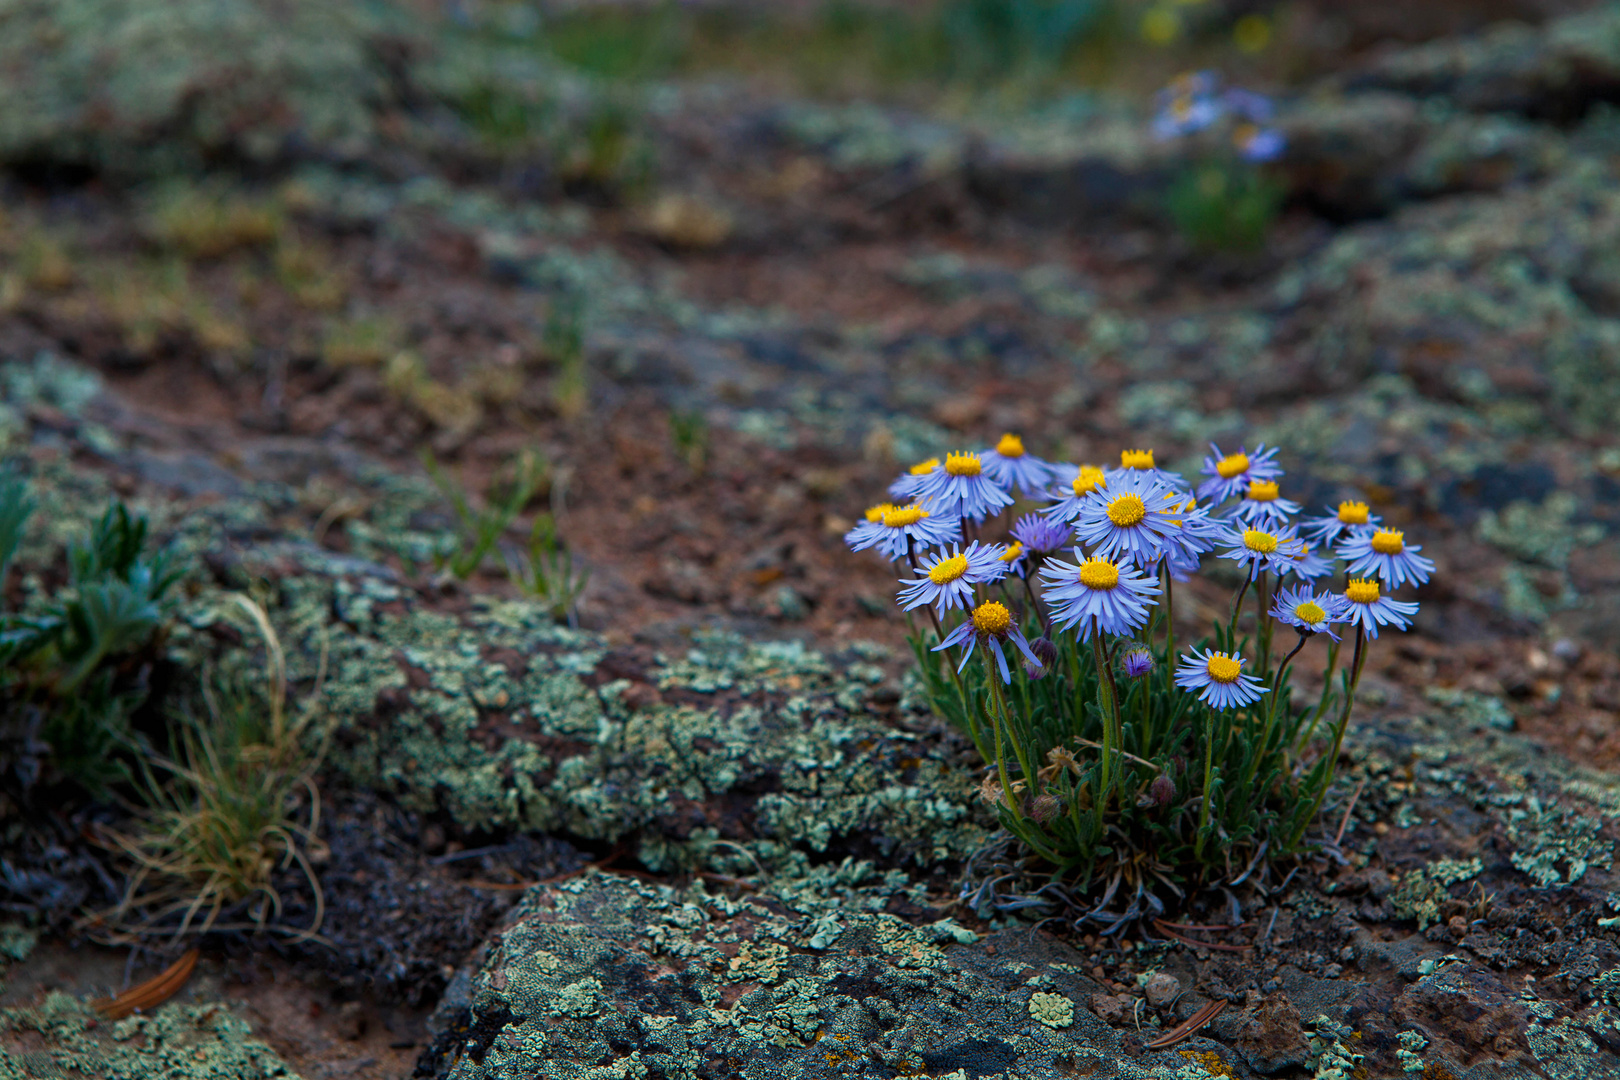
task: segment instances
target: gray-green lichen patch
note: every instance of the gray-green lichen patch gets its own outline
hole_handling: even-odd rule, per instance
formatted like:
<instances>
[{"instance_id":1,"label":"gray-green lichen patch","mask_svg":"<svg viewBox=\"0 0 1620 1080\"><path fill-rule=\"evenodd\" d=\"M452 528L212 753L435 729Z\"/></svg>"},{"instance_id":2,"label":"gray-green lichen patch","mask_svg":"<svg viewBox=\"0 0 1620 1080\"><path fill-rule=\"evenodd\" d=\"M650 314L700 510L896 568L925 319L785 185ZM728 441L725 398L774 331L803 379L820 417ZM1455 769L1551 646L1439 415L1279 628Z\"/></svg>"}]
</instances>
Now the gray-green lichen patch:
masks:
<instances>
[{"instance_id":1,"label":"gray-green lichen patch","mask_svg":"<svg viewBox=\"0 0 1620 1080\"><path fill-rule=\"evenodd\" d=\"M392 793L409 809L447 814L470 832L534 829L612 844L632 840L642 864L659 871L698 867L801 872L854 841L874 859L929 866L966 856L990 836L991 824L973 800L967 761L946 736L909 732L879 719L865 707L876 667L857 660L844 667L795 643L749 643L725 634L702 637L681 655L610 648L597 636L556 626L541 605L476 597L454 612L436 609L378 564L293 542L261 543L242 562L246 579L275 582L272 615L289 655L289 669L335 736L331 762L358 783ZM216 592L190 604L172 645L176 655L196 664L211 652L212 627L228 616Z\"/></svg>"},{"instance_id":2,"label":"gray-green lichen patch","mask_svg":"<svg viewBox=\"0 0 1620 1080\"><path fill-rule=\"evenodd\" d=\"M470 1014L452 1044L439 1046L439 1075L458 1080L617 1080L658 1076L671 1080L716 1076L753 1080L837 1077L951 1076L1043 1080L1080 1074L1171 1079L1187 1064L1174 1052L1125 1057L1120 1035L1073 1002L1088 999L1097 986L1078 973L1080 957L1065 946L1021 932L998 935L994 954L949 921L917 927L888 914L845 909L835 920L794 910L768 891L742 901L594 873L562 885L532 889L490 946L473 984Z\"/></svg>"},{"instance_id":3,"label":"gray-green lichen patch","mask_svg":"<svg viewBox=\"0 0 1620 1080\"><path fill-rule=\"evenodd\" d=\"M1529 1019L1526 1040L1540 1074L1555 1080L1588 1080L1592 1077L1613 1075L1613 1058L1607 1051L1620 1035L1620 1012L1609 997L1603 996L1582 1008L1572 1008L1564 1003L1546 1000L1527 989L1522 996Z\"/></svg>"},{"instance_id":4,"label":"gray-green lichen patch","mask_svg":"<svg viewBox=\"0 0 1620 1080\"><path fill-rule=\"evenodd\" d=\"M11 922L0 924L0 970L3 970L3 965L24 960L28 957L37 942L37 933L25 927Z\"/></svg>"},{"instance_id":5,"label":"gray-green lichen patch","mask_svg":"<svg viewBox=\"0 0 1620 1080\"><path fill-rule=\"evenodd\" d=\"M1313 1022L1314 1031L1309 1038L1312 1055L1310 1063L1315 1080L1352 1080L1366 1071L1360 1067L1365 1055L1354 1052L1349 1045L1359 1040L1359 1034L1346 1025L1337 1022L1326 1016L1317 1016Z\"/></svg>"},{"instance_id":6,"label":"gray-green lichen patch","mask_svg":"<svg viewBox=\"0 0 1620 1080\"><path fill-rule=\"evenodd\" d=\"M168 0L159 4L134 4L118 0L75 0L71 3L41 4L8 0L0 5L0 69L5 72L0 100L0 159L110 167L143 175L198 163L209 155L233 152L261 160L276 156L295 135L326 145L360 142L372 134L372 109L385 94L385 73L369 57L368 41L377 28L366 6L298 1L275 5L246 0Z\"/></svg>"},{"instance_id":7,"label":"gray-green lichen patch","mask_svg":"<svg viewBox=\"0 0 1620 1080\"><path fill-rule=\"evenodd\" d=\"M1424 867L1405 873L1390 898L1398 915L1402 918L1416 920L1421 931L1439 920L1439 903L1448 896L1448 887L1476 876L1483 868L1481 860L1476 858L1466 861L1442 859Z\"/></svg>"},{"instance_id":8,"label":"gray-green lichen patch","mask_svg":"<svg viewBox=\"0 0 1620 1080\"><path fill-rule=\"evenodd\" d=\"M974 797L970 762L960 741L938 731L918 733L885 720L867 706L882 671L858 648L836 661L801 645L710 635L669 654L608 646L600 636L559 627L540 604L478 596L437 603L386 564L391 557L425 559L444 538L441 507L431 487L360 467L377 503L349 527L353 550L341 555L299 537L300 492L278 483L257 482L236 496L206 500L134 500L188 572L169 655L186 670L216 669L251 686L263 683L258 637L226 594L244 590L264 601L283 647L298 700L333 738L326 762L355 783L395 795L410 810L443 813L471 833L521 829L564 833L605 844L628 843L646 867L662 870L704 866L724 872L783 872L799 878L844 875L844 892L882 864L930 867L962 858L988 840L994 824ZM113 494L104 476L49 459L31 468L33 484L54 513L35 516L23 548L23 565L43 565L100 514ZM62 381L56 364L0 367L39 396ZM43 599L45 582L24 573L24 595Z\"/></svg>"},{"instance_id":9,"label":"gray-green lichen patch","mask_svg":"<svg viewBox=\"0 0 1620 1080\"><path fill-rule=\"evenodd\" d=\"M90 1077L114 1080L298 1080L268 1045L253 1037L251 1026L220 1004L166 1005L149 1015L139 1015L111 1023L101 1019L81 1001L65 994L53 991L37 1007L0 1010L0 1080L37 1080L42 1077Z\"/></svg>"},{"instance_id":10,"label":"gray-green lichen patch","mask_svg":"<svg viewBox=\"0 0 1620 1080\"><path fill-rule=\"evenodd\" d=\"M1536 797L1526 799L1524 806L1510 812L1508 820L1508 834L1517 846L1511 857L1513 865L1544 886L1573 884L1580 881L1592 866L1611 866L1614 845L1612 840L1602 834L1602 821L1569 808L1545 805Z\"/></svg>"}]
</instances>

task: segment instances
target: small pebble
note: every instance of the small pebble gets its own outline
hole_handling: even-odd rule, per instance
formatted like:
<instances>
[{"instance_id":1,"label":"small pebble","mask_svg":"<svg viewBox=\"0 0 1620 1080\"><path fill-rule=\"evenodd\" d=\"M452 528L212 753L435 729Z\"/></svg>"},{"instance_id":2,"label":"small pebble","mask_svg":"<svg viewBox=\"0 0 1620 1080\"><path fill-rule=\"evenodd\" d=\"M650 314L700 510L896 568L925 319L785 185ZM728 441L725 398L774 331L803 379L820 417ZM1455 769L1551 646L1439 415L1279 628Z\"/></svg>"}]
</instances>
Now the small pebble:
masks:
<instances>
[{"instance_id":1,"label":"small pebble","mask_svg":"<svg viewBox=\"0 0 1620 1080\"><path fill-rule=\"evenodd\" d=\"M1163 972L1158 972L1149 977L1144 986L1144 992L1149 1003L1155 1007L1165 1007L1180 993L1181 987L1179 980L1175 977Z\"/></svg>"}]
</instances>

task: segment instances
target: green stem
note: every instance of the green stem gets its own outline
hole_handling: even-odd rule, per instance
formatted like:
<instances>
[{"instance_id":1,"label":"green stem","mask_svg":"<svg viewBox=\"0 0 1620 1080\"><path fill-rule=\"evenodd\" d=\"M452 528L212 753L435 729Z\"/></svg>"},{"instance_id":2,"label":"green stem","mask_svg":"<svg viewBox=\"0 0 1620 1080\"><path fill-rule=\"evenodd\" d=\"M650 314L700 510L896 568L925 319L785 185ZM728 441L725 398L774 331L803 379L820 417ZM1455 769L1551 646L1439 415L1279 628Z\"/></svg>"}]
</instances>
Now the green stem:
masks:
<instances>
[{"instance_id":1,"label":"green stem","mask_svg":"<svg viewBox=\"0 0 1620 1080\"><path fill-rule=\"evenodd\" d=\"M1033 593L1028 574L1022 579L1025 592L1029 599L1033 610L1041 625L1043 634L1047 633L1049 626L1047 616L1039 598Z\"/></svg>"},{"instance_id":2,"label":"green stem","mask_svg":"<svg viewBox=\"0 0 1620 1080\"><path fill-rule=\"evenodd\" d=\"M1166 619L1165 672L1166 692L1174 694L1174 669L1175 663L1173 597L1173 582L1166 559L1163 572Z\"/></svg>"},{"instance_id":3,"label":"green stem","mask_svg":"<svg viewBox=\"0 0 1620 1080\"><path fill-rule=\"evenodd\" d=\"M1242 602L1253 579L1252 576L1243 581L1240 591L1235 598L1229 619L1228 630L1229 636L1233 641L1235 646L1237 620L1241 610Z\"/></svg>"},{"instance_id":4,"label":"green stem","mask_svg":"<svg viewBox=\"0 0 1620 1080\"><path fill-rule=\"evenodd\" d=\"M1256 775L1260 759L1265 753L1274 730L1280 702L1282 685L1286 670L1292 660L1304 646L1308 636L1301 632L1297 645L1282 659L1273 681L1271 702L1267 720L1258 749L1245 776L1243 786L1246 792Z\"/></svg>"},{"instance_id":5,"label":"green stem","mask_svg":"<svg viewBox=\"0 0 1620 1080\"><path fill-rule=\"evenodd\" d=\"M993 712L989 718L995 733L995 744L996 750L994 760L1002 787L1003 797L1015 820L1021 823L1023 816L1016 793L1013 788L1006 767L1002 743L1002 730L1005 723L1005 712L1003 709L1003 721L998 723ZM991 672L990 678L993 686L996 680L996 672ZM1000 697L998 692L994 695L999 703Z\"/></svg>"},{"instance_id":6,"label":"green stem","mask_svg":"<svg viewBox=\"0 0 1620 1080\"><path fill-rule=\"evenodd\" d=\"M1072 687L1074 715L1070 727L1076 733L1082 732L1085 717L1084 702L1081 697L1082 679L1078 660L1079 650L1077 645L1073 644L1071 638L1063 637L1064 649L1068 657Z\"/></svg>"},{"instance_id":7,"label":"green stem","mask_svg":"<svg viewBox=\"0 0 1620 1080\"><path fill-rule=\"evenodd\" d=\"M1272 627L1269 611L1269 580L1266 570L1261 570L1258 579L1256 614L1259 677L1263 680L1268 677L1270 669L1270 650Z\"/></svg>"},{"instance_id":8,"label":"green stem","mask_svg":"<svg viewBox=\"0 0 1620 1080\"><path fill-rule=\"evenodd\" d=\"M946 651L941 654L941 659L958 691L970 736L981 759L988 760L976 715L960 675L947 650ZM936 643L944 640L943 630L935 609L931 606L926 607L936 633Z\"/></svg>"},{"instance_id":9,"label":"green stem","mask_svg":"<svg viewBox=\"0 0 1620 1080\"><path fill-rule=\"evenodd\" d=\"M1367 657L1366 639L1363 627L1358 624L1349 685L1344 706L1336 727L1333 744L1325 760L1327 764L1327 773L1312 803L1310 811L1302 820L1293 841L1296 845L1311 821L1315 819L1325 798L1353 709L1360 676Z\"/></svg>"},{"instance_id":10,"label":"green stem","mask_svg":"<svg viewBox=\"0 0 1620 1080\"><path fill-rule=\"evenodd\" d=\"M1336 671L1341 642L1334 639L1330 644L1328 662L1325 670L1323 690L1318 703L1313 711L1311 719L1303 737L1295 742L1295 752L1301 752L1307 746L1332 696L1333 677Z\"/></svg>"},{"instance_id":11,"label":"green stem","mask_svg":"<svg viewBox=\"0 0 1620 1080\"><path fill-rule=\"evenodd\" d=\"M1200 809L1200 820L1195 845L1195 854L1201 858L1204 841L1210 813L1213 751L1213 710L1206 707L1206 759L1204 772L1202 802Z\"/></svg>"},{"instance_id":12,"label":"green stem","mask_svg":"<svg viewBox=\"0 0 1620 1080\"><path fill-rule=\"evenodd\" d=\"M1117 693L1103 648L1100 633L1092 636L1094 662L1097 668L1099 686L1098 691L1099 705L1103 714L1104 734L1102 789L1099 793L1099 809L1103 808L1111 791L1112 761L1114 749L1122 744L1122 731L1118 709Z\"/></svg>"},{"instance_id":13,"label":"green stem","mask_svg":"<svg viewBox=\"0 0 1620 1080\"><path fill-rule=\"evenodd\" d=\"M1024 781L1033 796L1035 792L1036 776L1021 740L1017 736L1013 729L1011 716L996 666L987 654L984 658L993 695L1001 714L1001 721L1013 746L1013 750L1022 770Z\"/></svg>"}]
</instances>

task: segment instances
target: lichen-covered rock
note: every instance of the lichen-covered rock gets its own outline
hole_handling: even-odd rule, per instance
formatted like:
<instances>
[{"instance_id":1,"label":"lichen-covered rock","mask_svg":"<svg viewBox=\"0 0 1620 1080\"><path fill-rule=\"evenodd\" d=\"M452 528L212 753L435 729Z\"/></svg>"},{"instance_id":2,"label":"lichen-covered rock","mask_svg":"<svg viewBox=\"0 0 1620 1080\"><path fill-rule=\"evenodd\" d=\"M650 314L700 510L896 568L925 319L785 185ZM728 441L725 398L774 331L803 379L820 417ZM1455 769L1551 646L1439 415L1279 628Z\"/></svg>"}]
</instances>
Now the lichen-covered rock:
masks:
<instances>
[{"instance_id":1,"label":"lichen-covered rock","mask_svg":"<svg viewBox=\"0 0 1620 1080\"><path fill-rule=\"evenodd\" d=\"M1349 87L1394 90L1420 98L1446 98L1463 108L1483 112L1509 112L1561 119L1580 115L1593 100L1610 100L1620 85L1620 15L1609 5L1599 5L1593 10L1568 16L1537 27L1505 22L1479 35L1444 39L1386 53L1344 80Z\"/></svg>"},{"instance_id":2,"label":"lichen-covered rock","mask_svg":"<svg viewBox=\"0 0 1620 1080\"><path fill-rule=\"evenodd\" d=\"M1389 93L1371 92L1321 99L1307 98L1284 113L1278 122L1289 143L1281 164L1294 196L1340 215L1366 216L1386 213L1404 203L1460 191L1491 190L1551 174L1565 158L1564 137L1553 128L1512 117L1472 115L1436 106L1413 97Z\"/></svg>"},{"instance_id":3,"label":"lichen-covered rock","mask_svg":"<svg viewBox=\"0 0 1620 1080\"><path fill-rule=\"evenodd\" d=\"M35 1080L42 1077L69 1076L99 1077L111 1079L161 1077L167 1080L299 1080L269 1046L253 1036L252 1028L222 1004L168 1004L147 1015L138 1015L108 1023L78 999L62 993L50 993L37 1007L0 1010L0 1080Z\"/></svg>"},{"instance_id":4,"label":"lichen-covered rock","mask_svg":"<svg viewBox=\"0 0 1620 1080\"><path fill-rule=\"evenodd\" d=\"M930 723L914 730L896 722L875 646L859 646L833 660L793 642L745 642L732 634L699 635L682 654L608 643L599 635L558 626L541 603L481 597L439 605L367 554L402 553L424 562L436 545L431 488L382 475L367 475L389 497L384 521L350 526L356 550L343 556L299 539L267 536L267 514L291 503L292 493L274 484L259 484L254 501L223 500L182 512L177 505L151 507L158 527L178 529L177 546L231 587L272 586L271 614L288 654L289 673L333 734L332 766L355 784L394 796L408 810L444 814L469 834L531 829L633 848L643 865L653 869L805 869L811 861L850 856L925 870L958 861L986 842L994 827L973 794L974 780L964 741ZM219 582L199 580L170 641L173 658L188 666L206 662L251 678L252 654L224 643L237 640ZM98 499L76 495L60 527L92 513ZM68 482L53 471L42 482Z\"/></svg>"},{"instance_id":5,"label":"lichen-covered rock","mask_svg":"<svg viewBox=\"0 0 1620 1080\"><path fill-rule=\"evenodd\" d=\"M1620 402L1620 322L1600 297L1581 285L1584 277L1603 273L1601 259L1620 230L1620 205L1609 160L1585 155L1548 180L1491 197L1456 198L1410 207L1392 220L1345 230L1310 260L1278 279L1276 297L1285 310L1310 311L1308 351L1323 372L1370 372L1385 362L1419 379L1451 382L1455 398L1469 405L1476 418L1505 431L1530 421L1595 432ZM1322 302L1331 295L1333 314L1321 320Z\"/></svg>"},{"instance_id":6,"label":"lichen-covered rock","mask_svg":"<svg viewBox=\"0 0 1620 1080\"><path fill-rule=\"evenodd\" d=\"M295 0L157 0L149 3L136 0L3 0L0 13L0 161L107 169L149 175L226 156L264 159L280 155L292 140L330 148L362 144L372 133L372 109L385 92L385 75L369 54L368 34L375 26L363 6Z\"/></svg>"},{"instance_id":7,"label":"lichen-covered rock","mask_svg":"<svg viewBox=\"0 0 1620 1080\"><path fill-rule=\"evenodd\" d=\"M532 889L488 951L471 988L471 1007L424 1057L418 1072L454 1080L604 1080L622 1078L789 1080L801 1077L1016 1077L1038 1080L1078 1075L1171 1078L1187 1063L1174 1051L1144 1054L1082 1006L1098 985L1081 972L1079 954L1047 937L1020 932L996 935L992 949L949 920L914 926L890 915L814 903L789 907L769 892L740 901L594 873L559 886Z\"/></svg>"},{"instance_id":8,"label":"lichen-covered rock","mask_svg":"<svg viewBox=\"0 0 1620 1080\"><path fill-rule=\"evenodd\" d=\"M839 852L928 867L964 857L987 840L991 824L971 798L973 779L961 745L943 732L919 733L887 723L867 705L880 670L856 657L842 670L796 643L753 643L722 635L699 639L683 656L667 657L646 649L610 648L599 636L558 627L538 603L477 599L458 614L433 609L379 566L290 544L262 546L245 561L244 573L276 575L282 600L277 619L299 660L298 675L312 680L323 648L327 670L318 707L333 725L337 747L332 762L357 783L395 795L407 809L445 813L467 831L541 830L609 844L632 841L643 865L666 871L712 861L737 868L797 866ZM221 617L205 603L192 608L176 647L184 650Z\"/></svg>"}]
</instances>

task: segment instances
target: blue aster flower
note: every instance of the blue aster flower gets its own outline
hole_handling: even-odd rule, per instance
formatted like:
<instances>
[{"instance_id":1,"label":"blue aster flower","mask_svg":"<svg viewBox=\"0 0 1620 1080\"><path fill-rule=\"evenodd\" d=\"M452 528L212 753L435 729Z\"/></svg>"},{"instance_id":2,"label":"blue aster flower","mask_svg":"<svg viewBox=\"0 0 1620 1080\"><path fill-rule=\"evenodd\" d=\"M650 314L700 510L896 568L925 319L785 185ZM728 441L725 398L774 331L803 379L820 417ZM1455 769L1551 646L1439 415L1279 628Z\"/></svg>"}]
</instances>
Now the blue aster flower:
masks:
<instances>
[{"instance_id":1,"label":"blue aster flower","mask_svg":"<svg viewBox=\"0 0 1620 1080\"><path fill-rule=\"evenodd\" d=\"M1344 535L1371 531L1371 527L1381 522L1381 516L1371 514L1366 502L1347 500L1339 503L1333 513L1320 517L1307 519L1301 524L1305 535L1318 544L1331 545Z\"/></svg>"},{"instance_id":2,"label":"blue aster flower","mask_svg":"<svg viewBox=\"0 0 1620 1080\"><path fill-rule=\"evenodd\" d=\"M892 498L903 501L915 499L926 483L929 476L939 468L941 461L936 457L919 462L889 485L888 492Z\"/></svg>"},{"instance_id":3,"label":"blue aster flower","mask_svg":"<svg viewBox=\"0 0 1620 1080\"><path fill-rule=\"evenodd\" d=\"M1216 123L1226 114L1227 104L1216 94L1217 80L1212 72L1197 72L1179 75L1158 96L1159 110L1152 123L1152 129L1157 139L1166 140L1182 137L1205 129Z\"/></svg>"},{"instance_id":4,"label":"blue aster flower","mask_svg":"<svg viewBox=\"0 0 1620 1080\"><path fill-rule=\"evenodd\" d=\"M1271 480L1252 480L1244 492L1242 499L1234 509L1233 514L1239 520L1249 524L1264 527L1275 527L1285 525L1289 518L1300 511L1301 504L1280 497L1278 484Z\"/></svg>"},{"instance_id":5,"label":"blue aster flower","mask_svg":"<svg viewBox=\"0 0 1620 1080\"><path fill-rule=\"evenodd\" d=\"M1020 518L1010 530L1010 535L1030 552L1043 556L1068 546L1072 538L1072 528L1041 513L1029 513Z\"/></svg>"},{"instance_id":6,"label":"blue aster flower","mask_svg":"<svg viewBox=\"0 0 1620 1080\"><path fill-rule=\"evenodd\" d=\"M979 454L964 452L947 453L944 463L927 475L919 493L919 499L926 499L945 509L954 509L960 517L980 522L991 513L1011 504L1014 499L985 473Z\"/></svg>"},{"instance_id":7,"label":"blue aster flower","mask_svg":"<svg viewBox=\"0 0 1620 1080\"><path fill-rule=\"evenodd\" d=\"M1043 512L1055 521L1070 522L1077 517L1084 501L1091 493L1105 486L1107 482L1105 471L1094 465L1055 466L1061 474L1073 470L1071 475L1060 476L1063 486L1048 493L1057 501Z\"/></svg>"},{"instance_id":8,"label":"blue aster flower","mask_svg":"<svg viewBox=\"0 0 1620 1080\"><path fill-rule=\"evenodd\" d=\"M1314 593L1309 585L1302 585L1278 591L1271 612L1273 617L1297 629L1303 634L1326 633L1336 641L1340 637L1330 629L1332 625L1347 622L1349 618L1348 601L1342 596L1329 592Z\"/></svg>"},{"instance_id":9,"label":"blue aster flower","mask_svg":"<svg viewBox=\"0 0 1620 1080\"><path fill-rule=\"evenodd\" d=\"M1210 442L1211 455L1205 457L1200 473L1211 478L1199 484L1197 488L1198 497L1218 504L1230 498L1242 495L1254 480L1275 480L1283 475L1283 471L1276 463L1277 448L1267 448L1262 442L1251 455L1245 445L1233 454L1223 454L1217 444Z\"/></svg>"},{"instance_id":10,"label":"blue aster flower","mask_svg":"<svg viewBox=\"0 0 1620 1080\"><path fill-rule=\"evenodd\" d=\"M1347 499L1331 512L1319 518L1306 518L1301 524L1305 534L1318 544L1332 544L1342 536L1350 536L1355 533L1371 533L1373 527L1383 519L1371 512L1365 503Z\"/></svg>"},{"instance_id":11,"label":"blue aster flower","mask_svg":"<svg viewBox=\"0 0 1620 1080\"><path fill-rule=\"evenodd\" d=\"M923 556L918 567L922 577L914 579L901 579L902 589L898 595L902 609L907 611L933 603L941 615L951 608L966 608L973 595L973 586L1001 579L1007 573L1006 565L1000 561L1000 544L989 548L974 540L964 551L959 546L952 552L942 551Z\"/></svg>"},{"instance_id":12,"label":"blue aster flower","mask_svg":"<svg viewBox=\"0 0 1620 1080\"><path fill-rule=\"evenodd\" d=\"M1303 581L1312 581L1335 573L1336 560L1317 554L1315 549L1301 541L1293 557L1289 572Z\"/></svg>"},{"instance_id":13,"label":"blue aster flower","mask_svg":"<svg viewBox=\"0 0 1620 1080\"><path fill-rule=\"evenodd\" d=\"M1110 484L1120 477L1135 477L1150 476L1164 486L1177 491L1191 492L1190 486L1180 474L1159 468L1155 464L1153 449L1134 449L1121 451L1121 463L1119 467L1107 472L1106 477Z\"/></svg>"},{"instance_id":14,"label":"blue aster flower","mask_svg":"<svg viewBox=\"0 0 1620 1080\"><path fill-rule=\"evenodd\" d=\"M1183 689L1201 691L1199 698L1213 709L1226 710L1252 704L1269 691L1259 680L1242 673L1244 658L1239 655L1195 650L1191 653L1181 656L1175 683Z\"/></svg>"},{"instance_id":15,"label":"blue aster flower","mask_svg":"<svg viewBox=\"0 0 1620 1080\"><path fill-rule=\"evenodd\" d=\"M846 534L846 541L854 552L876 547L891 562L907 556L908 551L919 551L959 541L961 537L960 522L953 517L936 515L928 504L900 506L885 504L867 510L867 519Z\"/></svg>"},{"instance_id":16,"label":"blue aster flower","mask_svg":"<svg viewBox=\"0 0 1620 1080\"><path fill-rule=\"evenodd\" d=\"M995 656L1003 683L1011 683L1009 668L1000 642L1010 639L1027 659L1030 664L1040 667L1040 661L1031 650L1030 645L1015 623L1008 608L1000 602L989 601L975 606L968 618L950 632L932 651L940 651L959 644L966 644L958 670L964 669L976 644L982 641Z\"/></svg>"},{"instance_id":17,"label":"blue aster flower","mask_svg":"<svg viewBox=\"0 0 1620 1080\"><path fill-rule=\"evenodd\" d=\"M1053 466L1027 453L1019 436L1009 433L1003 435L994 449L980 452L984 473L1008 492L1016 491L1027 497L1036 497L1044 493L1053 476Z\"/></svg>"},{"instance_id":18,"label":"blue aster flower","mask_svg":"<svg viewBox=\"0 0 1620 1080\"><path fill-rule=\"evenodd\" d=\"M1282 154L1286 147L1286 138L1279 130L1252 123L1240 123L1233 128L1232 135L1233 146L1245 160L1257 163L1273 161Z\"/></svg>"},{"instance_id":19,"label":"blue aster flower","mask_svg":"<svg viewBox=\"0 0 1620 1080\"><path fill-rule=\"evenodd\" d=\"M1167 513L1166 520L1173 528L1164 534L1161 554L1167 561L1176 580L1183 581L1198 568L1201 555L1212 550L1215 537L1225 532L1225 523L1212 521L1209 517L1207 508L1199 507L1194 497L1188 495L1180 506Z\"/></svg>"},{"instance_id":20,"label":"blue aster flower","mask_svg":"<svg viewBox=\"0 0 1620 1080\"><path fill-rule=\"evenodd\" d=\"M1275 106L1271 99L1259 93L1239 88L1229 88L1221 94L1222 103L1232 112L1253 123L1263 123L1270 120L1275 110Z\"/></svg>"},{"instance_id":21,"label":"blue aster flower","mask_svg":"<svg viewBox=\"0 0 1620 1080\"><path fill-rule=\"evenodd\" d=\"M1173 581L1185 583L1200 569L1201 562L1198 554L1186 551L1178 547L1171 547L1168 551L1166 563Z\"/></svg>"},{"instance_id":22,"label":"blue aster flower","mask_svg":"<svg viewBox=\"0 0 1620 1080\"><path fill-rule=\"evenodd\" d=\"M1166 535L1180 531L1173 515L1185 500L1182 494L1167 487L1152 475L1122 471L1109 478L1106 487L1093 493L1081 504L1075 531L1080 542L1094 548L1096 554L1107 556L1122 555L1142 567L1150 567L1158 561L1166 544Z\"/></svg>"},{"instance_id":23,"label":"blue aster flower","mask_svg":"<svg viewBox=\"0 0 1620 1080\"><path fill-rule=\"evenodd\" d=\"M1300 543L1292 528L1240 527L1241 523L1229 524L1223 534L1218 538L1220 543L1230 545L1229 549L1220 552L1221 557L1235 560L1248 568L1251 581L1264 569L1281 575L1294 569L1293 556L1299 549Z\"/></svg>"},{"instance_id":24,"label":"blue aster flower","mask_svg":"<svg viewBox=\"0 0 1620 1080\"><path fill-rule=\"evenodd\" d=\"M1125 652L1121 658L1121 669L1128 678L1140 678L1148 674L1153 670L1155 662L1152 653L1144 647L1136 646Z\"/></svg>"},{"instance_id":25,"label":"blue aster flower","mask_svg":"<svg viewBox=\"0 0 1620 1080\"><path fill-rule=\"evenodd\" d=\"M992 550L997 551L997 560L1005 566L1005 573L1020 578L1026 576L1028 571L1028 553L1021 541L1014 540L1009 544L991 544Z\"/></svg>"},{"instance_id":26,"label":"blue aster flower","mask_svg":"<svg viewBox=\"0 0 1620 1080\"><path fill-rule=\"evenodd\" d=\"M1355 533L1339 547L1338 554L1348 562L1347 574L1376 573L1383 583L1391 588L1397 588L1408 581L1420 585L1428 580L1434 569L1434 562L1417 554L1421 549L1420 545L1405 545L1403 531L1379 529L1370 533Z\"/></svg>"},{"instance_id":27,"label":"blue aster flower","mask_svg":"<svg viewBox=\"0 0 1620 1080\"><path fill-rule=\"evenodd\" d=\"M864 520L845 533L844 540L852 551L861 551L874 546L883 514L895 507L892 503L884 503L869 508L865 511Z\"/></svg>"},{"instance_id":28,"label":"blue aster flower","mask_svg":"<svg viewBox=\"0 0 1620 1080\"><path fill-rule=\"evenodd\" d=\"M1161 591L1154 580L1127 562L1100 557L1087 558L1081 548L1075 547L1075 563L1057 559L1048 560L1039 571L1043 595L1049 604L1054 624L1063 630L1074 626L1081 641L1089 640L1093 633L1123 636L1133 632L1145 625L1153 599Z\"/></svg>"},{"instance_id":29,"label":"blue aster flower","mask_svg":"<svg viewBox=\"0 0 1620 1080\"><path fill-rule=\"evenodd\" d=\"M1378 582L1373 579L1352 579L1347 583L1344 598L1347 602L1345 621L1360 627L1370 639L1377 639L1380 626L1390 625L1402 630L1410 627L1410 618L1418 609L1417 602L1400 602L1383 596Z\"/></svg>"}]
</instances>

